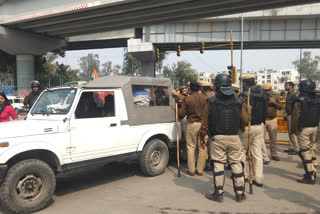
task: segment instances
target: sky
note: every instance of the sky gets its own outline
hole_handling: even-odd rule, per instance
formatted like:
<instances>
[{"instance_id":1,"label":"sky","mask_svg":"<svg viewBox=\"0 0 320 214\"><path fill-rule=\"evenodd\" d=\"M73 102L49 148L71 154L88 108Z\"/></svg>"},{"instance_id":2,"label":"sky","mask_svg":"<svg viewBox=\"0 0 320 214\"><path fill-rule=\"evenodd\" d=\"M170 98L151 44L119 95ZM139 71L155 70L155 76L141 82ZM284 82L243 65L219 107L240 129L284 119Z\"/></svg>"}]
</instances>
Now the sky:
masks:
<instances>
[{"instance_id":1,"label":"sky","mask_svg":"<svg viewBox=\"0 0 320 214\"><path fill-rule=\"evenodd\" d=\"M265 50L243 50L243 71L257 71L264 68L277 69L287 69L294 68L292 61L299 59L300 49L267 49ZM209 50L201 54L197 51L189 52L182 52L179 58L175 53L169 54L163 64L169 66L180 61L187 61L191 63L193 68L200 72L214 72L225 71L231 62L231 55L230 50ZM70 65L74 69L79 69L79 59L83 56L87 56L89 53L98 54L100 61L100 65L107 61L111 61L113 65L117 64L122 67L124 48L113 48L111 49L97 49L74 51L67 51L65 57L57 60L58 62ZM240 50L234 50L234 65L240 70ZM311 51L313 57L317 55L320 56L320 49L304 49L301 51Z\"/></svg>"}]
</instances>

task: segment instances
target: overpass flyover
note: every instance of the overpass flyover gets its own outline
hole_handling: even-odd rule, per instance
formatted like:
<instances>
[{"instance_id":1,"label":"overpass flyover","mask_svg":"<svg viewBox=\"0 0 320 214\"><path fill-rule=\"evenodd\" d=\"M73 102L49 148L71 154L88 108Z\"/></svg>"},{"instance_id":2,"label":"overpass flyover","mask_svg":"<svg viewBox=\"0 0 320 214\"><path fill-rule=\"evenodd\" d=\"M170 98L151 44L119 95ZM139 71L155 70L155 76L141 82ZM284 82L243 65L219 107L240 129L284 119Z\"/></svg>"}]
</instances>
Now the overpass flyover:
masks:
<instances>
[{"instance_id":1,"label":"overpass flyover","mask_svg":"<svg viewBox=\"0 0 320 214\"><path fill-rule=\"evenodd\" d=\"M129 52L133 53L136 58L143 62L143 65L149 65L148 69L152 68L154 60L154 49L159 48L160 52L171 51L175 51L180 44L183 49L200 49L201 42L205 42L205 46L211 46L230 42L230 30L233 29L233 34L234 48L239 50L241 37L241 17L244 16L244 49L310 48L320 48L320 3L308 5L288 7L237 14L211 18L199 19L164 24L154 25L144 27L141 33L141 40L134 40L138 33L133 29L129 30L69 37L68 50L90 49L100 47L104 48L113 47L128 47ZM230 46L219 47L213 49L230 49Z\"/></svg>"},{"instance_id":2,"label":"overpass flyover","mask_svg":"<svg viewBox=\"0 0 320 214\"><path fill-rule=\"evenodd\" d=\"M142 38L142 42L151 42L156 48L160 48L161 52L168 51L174 51L178 45L182 44L185 49L195 48L200 46L201 42L205 42L207 47L217 44L226 43L230 41L230 30L233 30L234 49L240 48L241 32L241 17L244 16L244 49L251 49L302 48L320 48L320 3L308 5L288 7L237 14L211 18L197 19L172 23L144 26L140 33L136 31L139 29L130 29L118 31L107 32L69 37L68 50L77 50L99 48L127 47L127 40L131 38ZM229 47L221 47L217 49L229 49Z\"/></svg>"},{"instance_id":3,"label":"overpass flyover","mask_svg":"<svg viewBox=\"0 0 320 214\"><path fill-rule=\"evenodd\" d=\"M189 49L199 47L201 42L205 42L206 46L210 46L223 43L230 42L230 31L232 28L233 34L234 48L239 50L241 38L241 18L244 17L243 35L244 49L266 49L289 48L320 48L320 3L311 5L288 7L269 10L257 11L248 13L231 15L190 21L149 26L144 28L143 39L146 42L151 42L162 52L176 50L176 45L183 44L185 49ZM220 47L221 50L230 47Z\"/></svg>"},{"instance_id":4,"label":"overpass flyover","mask_svg":"<svg viewBox=\"0 0 320 214\"><path fill-rule=\"evenodd\" d=\"M274 8L307 4L318 2L318 0L213 0L132 0L21 0L0 0L0 49L11 54L17 55L17 73L18 89L29 88L29 83L34 77L34 60L33 55L38 55L65 45L65 39L72 36L84 35L90 33L97 33L114 30L121 30L131 28L137 28L142 26L190 20L196 18L201 18L226 15L242 12L246 12ZM153 51L153 46L150 50L150 43L142 44L140 41L131 43L132 52L140 52L144 50ZM151 63L149 59L148 65L146 69L150 70Z\"/></svg>"}]
</instances>

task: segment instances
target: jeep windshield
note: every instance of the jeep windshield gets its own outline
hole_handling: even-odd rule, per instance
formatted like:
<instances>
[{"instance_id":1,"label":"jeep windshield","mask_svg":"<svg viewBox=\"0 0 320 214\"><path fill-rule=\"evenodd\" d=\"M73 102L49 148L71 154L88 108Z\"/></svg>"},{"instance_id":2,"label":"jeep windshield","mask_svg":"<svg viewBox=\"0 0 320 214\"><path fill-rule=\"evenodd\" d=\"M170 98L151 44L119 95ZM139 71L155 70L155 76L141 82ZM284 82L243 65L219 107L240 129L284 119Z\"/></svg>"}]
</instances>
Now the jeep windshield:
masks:
<instances>
[{"instance_id":1,"label":"jeep windshield","mask_svg":"<svg viewBox=\"0 0 320 214\"><path fill-rule=\"evenodd\" d=\"M68 88L66 89L59 89L51 90L49 89L43 92L40 97L37 101L31 112L32 116L34 114L41 114L45 115L56 114L66 114L69 112L73 102L76 93L76 89L72 88Z\"/></svg>"}]
</instances>

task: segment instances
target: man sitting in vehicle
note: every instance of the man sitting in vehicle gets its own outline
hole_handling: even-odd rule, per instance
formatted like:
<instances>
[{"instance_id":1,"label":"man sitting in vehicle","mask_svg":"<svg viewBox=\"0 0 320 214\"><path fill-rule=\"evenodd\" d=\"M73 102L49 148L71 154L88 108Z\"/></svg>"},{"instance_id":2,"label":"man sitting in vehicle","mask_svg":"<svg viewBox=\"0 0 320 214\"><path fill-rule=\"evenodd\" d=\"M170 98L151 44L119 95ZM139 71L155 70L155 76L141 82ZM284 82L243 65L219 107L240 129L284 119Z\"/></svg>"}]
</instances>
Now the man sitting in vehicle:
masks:
<instances>
[{"instance_id":1,"label":"man sitting in vehicle","mask_svg":"<svg viewBox=\"0 0 320 214\"><path fill-rule=\"evenodd\" d=\"M140 87L137 87L133 88L133 101L136 107L137 106L150 106L150 103L151 99L150 95L147 90L146 90L142 87L138 86Z\"/></svg>"}]
</instances>

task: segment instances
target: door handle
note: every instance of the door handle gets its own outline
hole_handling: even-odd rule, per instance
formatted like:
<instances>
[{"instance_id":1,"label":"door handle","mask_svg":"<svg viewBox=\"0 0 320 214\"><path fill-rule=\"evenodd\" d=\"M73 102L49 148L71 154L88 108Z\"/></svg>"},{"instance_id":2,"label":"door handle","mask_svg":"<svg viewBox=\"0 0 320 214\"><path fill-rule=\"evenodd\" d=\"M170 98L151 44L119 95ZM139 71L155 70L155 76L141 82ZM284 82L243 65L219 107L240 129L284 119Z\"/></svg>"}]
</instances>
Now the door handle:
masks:
<instances>
[{"instance_id":1,"label":"door handle","mask_svg":"<svg viewBox=\"0 0 320 214\"><path fill-rule=\"evenodd\" d=\"M116 123L112 123L111 122L110 127L114 127L118 125Z\"/></svg>"}]
</instances>

